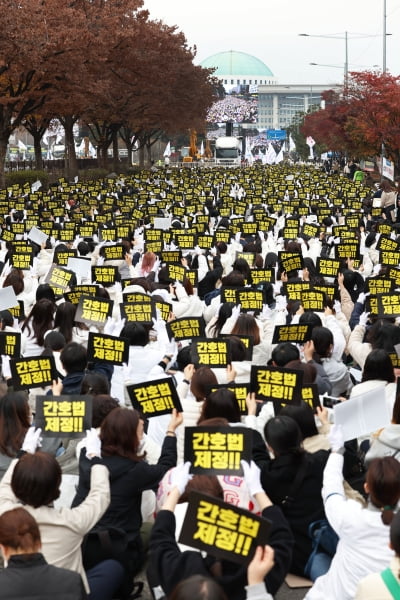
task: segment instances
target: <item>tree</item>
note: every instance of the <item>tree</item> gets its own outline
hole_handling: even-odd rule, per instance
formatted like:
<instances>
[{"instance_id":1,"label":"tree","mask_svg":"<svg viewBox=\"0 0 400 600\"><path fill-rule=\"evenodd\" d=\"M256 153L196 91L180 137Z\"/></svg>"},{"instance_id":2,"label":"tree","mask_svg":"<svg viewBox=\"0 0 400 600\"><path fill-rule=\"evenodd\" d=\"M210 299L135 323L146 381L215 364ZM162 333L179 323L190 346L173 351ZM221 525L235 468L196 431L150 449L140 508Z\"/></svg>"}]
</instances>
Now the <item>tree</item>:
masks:
<instances>
[{"instance_id":1,"label":"tree","mask_svg":"<svg viewBox=\"0 0 400 600\"><path fill-rule=\"evenodd\" d=\"M56 118L61 122L65 130L67 177L78 174L73 129L79 118L91 126L92 135L96 138L100 157L105 160L110 143L116 144L118 131L123 127L131 130L136 138L149 145L164 132L183 131L189 127L200 129L208 106L212 99L215 82L211 82L210 71L193 65L194 50L188 48L184 35L160 22L149 20L147 11L140 10L143 0L72 0L68 3L62 0L0 0L0 186L4 186L4 161L9 137L14 129L25 123L33 135L39 164L39 142L46 120Z\"/></svg>"},{"instance_id":2,"label":"tree","mask_svg":"<svg viewBox=\"0 0 400 600\"><path fill-rule=\"evenodd\" d=\"M45 18L48 14L47 8L50 4L59 10L59 15L65 17L65 4L60 0L50 0L45 4L40 0L20 0L16 3L12 0L1 0L0 7L0 187L4 187L4 165L9 138L13 131L21 125L28 114L32 114L40 109L43 105L48 83L39 75L45 68L45 61L60 50L51 30L52 26L52 19Z\"/></svg>"},{"instance_id":3,"label":"tree","mask_svg":"<svg viewBox=\"0 0 400 600\"><path fill-rule=\"evenodd\" d=\"M28 115L24 118L22 123L26 130L32 135L34 143L35 163L36 169L40 170L43 169L43 160L42 155L41 142L42 138L49 126L51 121L51 117L42 117L39 115L31 114L33 115Z\"/></svg>"},{"instance_id":4,"label":"tree","mask_svg":"<svg viewBox=\"0 0 400 600\"><path fill-rule=\"evenodd\" d=\"M65 128L67 159L70 175L76 174L77 170L73 132L73 125L90 101L91 91L104 85L104 66L110 53L115 52L125 23L142 5L142 0L120 0L112 2L103 0L26 0L0 0L0 186L4 186L4 163L8 141L12 132L26 120L58 117ZM36 136L40 133L32 126Z\"/></svg>"},{"instance_id":5,"label":"tree","mask_svg":"<svg viewBox=\"0 0 400 600\"><path fill-rule=\"evenodd\" d=\"M86 111L84 117L91 129L93 135L98 137L98 147L108 148L118 129L124 128L124 138L127 143L126 130L131 132L129 140L135 139L149 150L156 140L165 133L174 133L195 126L203 128L207 108L213 100L215 82L210 77L211 71L193 65L194 51L188 48L184 35L176 32L176 28L168 26L158 21L151 21L142 13L126 22L121 39L113 54L108 57L107 68L108 82L103 90L97 90L94 100ZM131 142L126 147L131 152Z\"/></svg>"},{"instance_id":6,"label":"tree","mask_svg":"<svg viewBox=\"0 0 400 600\"><path fill-rule=\"evenodd\" d=\"M345 127L346 132L360 149L362 156L369 156L373 154L380 154L382 145L384 143L386 153L389 158L397 163L399 159L400 139L400 77L391 75L387 73L367 72L352 73L351 82L346 100L348 108L347 121Z\"/></svg>"},{"instance_id":7,"label":"tree","mask_svg":"<svg viewBox=\"0 0 400 600\"><path fill-rule=\"evenodd\" d=\"M147 11L139 11L143 0L118 0L118 2L106 2L102 0L75 0L74 6L77 37L74 42L75 56L69 55L58 68L58 85L47 98L47 104L63 125L65 130L66 162L67 176L71 178L78 172L73 131L75 123L81 118L87 122L85 115L96 115L99 125L97 129L97 137L94 129L91 130L94 141L98 141L99 154L104 163L107 156L107 149L117 128L113 120L112 131L104 136L106 117L101 112L101 103L98 98L106 99L107 110L116 116L119 109L117 98L123 91L113 87L111 67L127 34L130 23L142 18L147 19Z\"/></svg>"},{"instance_id":8,"label":"tree","mask_svg":"<svg viewBox=\"0 0 400 600\"><path fill-rule=\"evenodd\" d=\"M395 77L387 73L380 73L365 71L350 74L348 87L340 94L331 90L325 96L325 108L305 117L303 126L301 130L304 135L311 135L318 141L323 143L327 149L344 152L351 156L362 158L366 158L380 153L383 144L389 157L398 163L399 159L400 137L400 77Z\"/></svg>"}]
</instances>

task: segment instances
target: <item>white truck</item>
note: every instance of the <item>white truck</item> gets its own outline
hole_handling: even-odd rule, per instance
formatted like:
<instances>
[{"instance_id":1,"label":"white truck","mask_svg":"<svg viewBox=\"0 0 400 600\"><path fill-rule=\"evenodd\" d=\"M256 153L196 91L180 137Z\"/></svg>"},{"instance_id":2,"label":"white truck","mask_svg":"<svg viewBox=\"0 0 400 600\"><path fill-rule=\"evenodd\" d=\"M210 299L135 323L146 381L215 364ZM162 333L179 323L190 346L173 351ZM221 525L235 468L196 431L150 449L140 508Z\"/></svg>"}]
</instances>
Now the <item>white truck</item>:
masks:
<instances>
[{"instance_id":1,"label":"white truck","mask_svg":"<svg viewBox=\"0 0 400 600\"><path fill-rule=\"evenodd\" d=\"M218 165L222 165L231 166L240 165L241 161L241 143L239 139L235 137L224 136L216 139L215 144L215 163Z\"/></svg>"}]
</instances>

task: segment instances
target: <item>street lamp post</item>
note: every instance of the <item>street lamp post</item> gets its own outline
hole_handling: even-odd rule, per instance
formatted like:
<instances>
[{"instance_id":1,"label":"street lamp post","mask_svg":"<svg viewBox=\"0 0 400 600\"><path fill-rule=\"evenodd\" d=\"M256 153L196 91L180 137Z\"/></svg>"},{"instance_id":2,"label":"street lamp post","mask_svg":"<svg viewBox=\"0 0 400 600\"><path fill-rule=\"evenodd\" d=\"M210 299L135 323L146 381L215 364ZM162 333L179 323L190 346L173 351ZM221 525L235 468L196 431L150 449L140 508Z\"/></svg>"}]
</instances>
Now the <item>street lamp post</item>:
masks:
<instances>
[{"instance_id":1,"label":"street lamp post","mask_svg":"<svg viewBox=\"0 0 400 600\"><path fill-rule=\"evenodd\" d=\"M383 30L382 34L383 40L383 49L382 72L383 76L386 72L386 39L388 34L386 32L386 21L387 17L386 10L386 0L383 0ZM384 140L382 140L381 149L381 177L383 177L384 156L385 152L385 147Z\"/></svg>"},{"instance_id":2,"label":"street lamp post","mask_svg":"<svg viewBox=\"0 0 400 600\"><path fill-rule=\"evenodd\" d=\"M349 34L346 30L343 35L333 34L315 34L301 33L297 35L304 37L335 39L344 40L345 44L344 78L344 89L346 90L348 86L349 60L348 43L349 39L361 39L375 37L379 37L373 34ZM384 33L383 31L384 45L383 53L384 57L383 60L384 66L383 64L384 73L386 70L386 37L391 34L386 33L386 0L384 0ZM320 65L323 66L335 66L333 65ZM318 64L316 63L309 63L312 64Z\"/></svg>"},{"instance_id":3,"label":"street lamp post","mask_svg":"<svg viewBox=\"0 0 400 600\"><path fill-rule=\"evenodd\" d=\"M387 18L386 11L386 0L383 0L383 55L382 70L383 74L386 73L386 39L387 35L386 30L386 16Z\"/></svg>"},{"instance_id":4,"label":"street lamp post","mask_svg":"<svg viewBox=\"0 0 400 600\"><path fill-rule=\"evenodd\" d=\"M315 35L304 33L300 33L299 36L304 37L315 37L333 39L340 39L345 41L345 51L344 74L344 86L346 90L348 86L348 33L346 30L343 35L345 36L333 34L331 35L327 34L323 35Z\"/></svg>"}]
</instances>

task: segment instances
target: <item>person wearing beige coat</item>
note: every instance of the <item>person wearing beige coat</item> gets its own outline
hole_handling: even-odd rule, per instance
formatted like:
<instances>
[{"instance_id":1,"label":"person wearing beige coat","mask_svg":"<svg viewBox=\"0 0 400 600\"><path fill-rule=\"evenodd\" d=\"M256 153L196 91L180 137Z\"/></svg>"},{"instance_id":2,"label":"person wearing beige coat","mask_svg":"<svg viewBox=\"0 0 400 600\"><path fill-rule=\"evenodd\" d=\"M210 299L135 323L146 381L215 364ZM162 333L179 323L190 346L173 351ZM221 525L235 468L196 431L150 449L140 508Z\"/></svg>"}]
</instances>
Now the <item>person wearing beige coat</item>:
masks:
<instances>
[{"instance_id":1,"label":"person wearing beige coat","mask_svg":"<svg viewBox=\"0 0 400 600\"><path fill-rule=\"evenodd\" d=\"M84 537L94 526L106 510L110 502L110 489L108 468L101 464L93 464L91 471L91 484L90 491L84 502L75 508L62 508L56 509L52 505L40 506L36 508L25 503L25 508L36 520L40 528L42 543L42 552L46 560L50 564L78 572L82 577L86 590L89 591L88 582L82 561L81 546ZM12 461L0 484L0 514L21 505L21 501L14 494L11 484L14 470L18 462L17 459Z\"/></svg>"},{"instance_id":2,"label":"person wearing beige coat","mask_svg":"<svg viewBox=\"0 0 400 600\"><path fill-rule=\"evenodd\" d=\"M360 581L358 585L355 600L393 600L393 596L390 592L383 580L380 573L375 573L367 576ZM399 573L400 571L400 557L394 557L390 563L390 568L399 585L400 585Z\"/></svg>"}]
</instances>

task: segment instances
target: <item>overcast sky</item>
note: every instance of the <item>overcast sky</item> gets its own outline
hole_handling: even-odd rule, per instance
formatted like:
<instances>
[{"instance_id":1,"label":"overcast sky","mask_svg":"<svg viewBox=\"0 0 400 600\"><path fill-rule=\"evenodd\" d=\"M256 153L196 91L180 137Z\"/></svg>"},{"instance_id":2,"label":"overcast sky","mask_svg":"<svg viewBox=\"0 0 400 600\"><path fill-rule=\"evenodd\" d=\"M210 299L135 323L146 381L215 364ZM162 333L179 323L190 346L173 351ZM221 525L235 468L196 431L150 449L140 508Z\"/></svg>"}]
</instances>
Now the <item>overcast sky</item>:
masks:
<instances>
[{"instance_id":1,"label":"overcast sky","mask_svg":"<svg viewBox=\"0 0 400 600\"><path fill-rule=\"evenodd\" d=\"M185 34L190 46L197 46L197 63L213 54L230 50L242 51L255 56L264 62L274 74L279 83L329 83L342 82L345 57L345 40L341 39L299 37L299 32L317 35L336 35L344 38L344 32L348 30L349 70L363 70L377 66L382 69L383 57L383 15L384 0L289 0L202 0L193 2L189 0L144 0L144 8L149 10L151 18L160 19L169 25L177 25ZM387 0L387 32L393 34L387 37L387 69L394 75L400 75L400 0ZM309 66L311 62L337 66ZM372 37L359 38L361 33Z\"/></svg>"}]
</instances>

